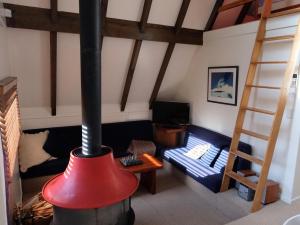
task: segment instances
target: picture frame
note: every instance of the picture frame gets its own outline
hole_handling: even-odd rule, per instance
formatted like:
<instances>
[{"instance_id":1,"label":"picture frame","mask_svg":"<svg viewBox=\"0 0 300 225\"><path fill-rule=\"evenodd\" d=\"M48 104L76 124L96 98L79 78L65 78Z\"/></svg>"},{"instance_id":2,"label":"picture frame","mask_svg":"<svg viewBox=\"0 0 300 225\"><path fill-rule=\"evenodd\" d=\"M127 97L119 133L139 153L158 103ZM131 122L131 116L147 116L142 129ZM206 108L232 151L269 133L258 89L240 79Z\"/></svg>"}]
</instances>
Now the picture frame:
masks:
<instances>
[{"instance_id":1,"label":"picture frame","mask_svg":"<svg viewBox=\"0 0 300 225\"><path fill-rule=\"evenodd\" d=\"M221 67L209 67L208 70L208 76L207 97L207 101L210 102L229 105L235 106L237 105L238 89L238 85L239 67L237 66L225 66Z\"/></svg>"}]
</instances>

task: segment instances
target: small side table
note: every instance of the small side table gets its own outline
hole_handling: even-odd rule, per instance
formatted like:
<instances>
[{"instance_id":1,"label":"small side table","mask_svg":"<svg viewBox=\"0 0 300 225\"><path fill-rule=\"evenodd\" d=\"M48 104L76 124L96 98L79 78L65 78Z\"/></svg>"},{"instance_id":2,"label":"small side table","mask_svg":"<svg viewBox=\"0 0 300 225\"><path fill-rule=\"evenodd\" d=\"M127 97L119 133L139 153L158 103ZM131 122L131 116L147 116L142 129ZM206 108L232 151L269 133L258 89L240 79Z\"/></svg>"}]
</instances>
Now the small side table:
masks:
<instances>
[{"instance_id":1,"label":"small side table","mask_svg":"<svg viewBox=\"0 0 300 225\"><path fill-rule=\"evenodd\" d=\"M141 177L140 184L146 187L148 191L152 194L156 194L156 171L163 168L163 162L160 161L154 157L146 153L145 153L139 157L143 162L143 164L133 166L125 167L121 164L118 158L115 159L115 161L120 168L133 173L140 173Z\"/></svg>"}]
</instances>

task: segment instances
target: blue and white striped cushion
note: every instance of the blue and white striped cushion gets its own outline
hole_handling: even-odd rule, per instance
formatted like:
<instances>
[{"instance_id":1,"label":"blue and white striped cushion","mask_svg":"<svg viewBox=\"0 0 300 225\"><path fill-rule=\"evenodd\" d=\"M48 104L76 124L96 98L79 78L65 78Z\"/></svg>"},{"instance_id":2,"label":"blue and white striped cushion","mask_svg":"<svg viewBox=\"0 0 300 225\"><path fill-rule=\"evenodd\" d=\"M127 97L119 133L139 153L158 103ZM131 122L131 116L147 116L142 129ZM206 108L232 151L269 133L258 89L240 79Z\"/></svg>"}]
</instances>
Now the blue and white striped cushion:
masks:
<instances>
[{"instance_id":1,"label":"blue and white striped cushion","mask_svg":"<svg viewBox=\"0 0 300 225\"><path fill-rule=\"evenodd\" d=\"M217 155L219 151L220 150L216 147L212 145L211 145L210 149L200 158L200 162L204 165L208 166L209 167Z\"/></svg>"},{"instance_id":2,"label":"blue and white striped cushion","mask_svg":"<svg viewBox=\"0 0 300 225\"><path fill-rule=\"evenodd\" d=\"M214 169L218 170L216 171L221 171L221 170L227 163L228 158L229 154L229 152L225 150L222 150L222 151L217 160L214 166Z\"/></svg>"},{"instance_id":3,"label":"blue and white striped cushion","mask_svg":"<svg viewBox=\"0 0 300 225\"><path fill-rule=\"evenodd\" d=\"M199 161L201 160L195 160L188 157L183 154L184 153L188 151L188 149L186 148L178 148L176 149L168 150L164 152L164 157L168 160L172 159L185 168L187 172L195 176L196 177L204 177L218 173L218 171L208 166L208 167L204 165Z\"/></svg>"},{"instance_id":4,"label":"blue and white striped cushion","mask_svg":"<svg viewBox=\"0 0 300 225\"><path fill-rule=\"evenodd\" d=\"M192 134L190 132L186 146L186 148L190 150L191 149L197 146L198 145L204 145L209 143L205 141L200 139Z\"/></svg>"},{"instance_id":5,"label":"blue and white striped cushion","mask_svg":"<svg viewBox=\"0 0 300 225\"><path fill-rule=\"evenodd\" d=\"M216 146L211 145L210 149L200 158L200 162L204 165L209 167L219 152L219 148L215 147ZM209 144L209 143L195 136L191 133L190 132L188 139L186 147L189 150L193 148L198 145L202 145Z\"/></svg>"}]
</instances>

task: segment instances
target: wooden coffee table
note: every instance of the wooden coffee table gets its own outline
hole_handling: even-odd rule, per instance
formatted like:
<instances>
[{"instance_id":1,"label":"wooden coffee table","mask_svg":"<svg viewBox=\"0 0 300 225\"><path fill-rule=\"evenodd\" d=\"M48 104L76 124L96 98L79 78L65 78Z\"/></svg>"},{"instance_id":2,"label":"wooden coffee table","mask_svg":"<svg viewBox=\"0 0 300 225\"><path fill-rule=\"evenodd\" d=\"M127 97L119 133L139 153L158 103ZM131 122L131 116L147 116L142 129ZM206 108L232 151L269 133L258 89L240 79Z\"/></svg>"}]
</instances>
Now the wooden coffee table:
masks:
<instances>
[{"instance_id":1,"label":"wooden coffee table","mask_svg":"<svg viewBox=\"0 0 300 225\"><path fill-rule=\"evenodd\" d=\"M116 159L116 163L123 169L130 172L135 173L141 173L141 175L140 184L141 184L146 187L148 191L152 194L156 194L156 170L163 168L163 163L154 157L146 153L145 153L138 158L143 161L143 164L138 165L134 166L125 167L120 163L119 159Z\"/></svg>"}]
</instances>

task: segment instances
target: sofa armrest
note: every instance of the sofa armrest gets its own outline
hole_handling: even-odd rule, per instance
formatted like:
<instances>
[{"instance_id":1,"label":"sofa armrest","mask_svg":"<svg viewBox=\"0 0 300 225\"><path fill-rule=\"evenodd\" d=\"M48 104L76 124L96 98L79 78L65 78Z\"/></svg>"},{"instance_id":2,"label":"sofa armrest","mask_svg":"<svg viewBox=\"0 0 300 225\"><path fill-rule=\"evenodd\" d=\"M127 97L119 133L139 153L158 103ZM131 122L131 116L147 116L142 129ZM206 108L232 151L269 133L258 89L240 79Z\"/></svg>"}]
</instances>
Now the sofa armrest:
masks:
<instances>
[{"instance_id":1,"label":"sofa armrest","mask_svg":"<svg viewBox=\"0 0 300 225\"><path fill-rule=\"evenodd\" d=\"M242 158L238 157L237 163L234 168L235 168L235 171L251 169L251 162ZM243 143L239 143L238 149L243 152L247 154L252 155L252 147L249 145Z\"/></svg>"}]
</instances>

